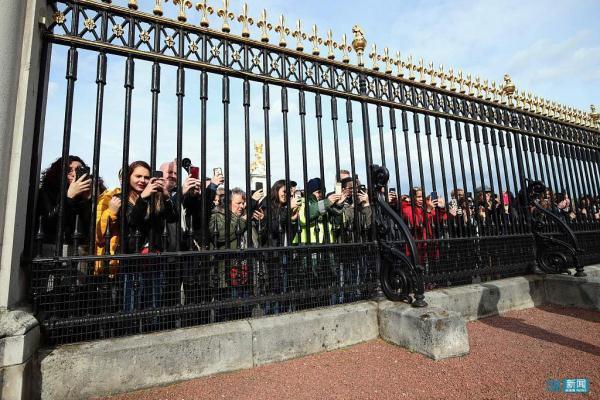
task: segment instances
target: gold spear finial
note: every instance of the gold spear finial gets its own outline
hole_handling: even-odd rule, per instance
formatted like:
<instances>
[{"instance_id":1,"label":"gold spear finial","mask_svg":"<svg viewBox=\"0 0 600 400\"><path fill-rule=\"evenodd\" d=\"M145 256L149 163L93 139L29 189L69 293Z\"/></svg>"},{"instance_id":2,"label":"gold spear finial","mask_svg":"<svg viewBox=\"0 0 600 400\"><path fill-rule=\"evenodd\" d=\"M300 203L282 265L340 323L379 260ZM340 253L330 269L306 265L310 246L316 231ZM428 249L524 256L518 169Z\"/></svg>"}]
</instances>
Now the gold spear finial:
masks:
<instances>
[{"instance_id":1,"label":"gold spear finial","mask_svg":"<svg viewBox=\"0 0 600 400\"><path fill-rule=\"evenodd\" d=\"M261 13L260 19L258 20L257 25L261 30L262 32L261 37L261 41L264 42L268 42L269 38L268 31L272 29L272 25L271 24L267 22L267 13L265 8Z\"/></svg>"},{"instance_id":2,"label":"gold spear finial","mask_svg":"<svg viewBox=\"0 0 600 400\"><path fill-rule=\"evenodd\" d=\"M378 63L379 57L377 53L377 49L376 44L372 44L372 49L370 53L369 52L369 57L372 61L372 69L376 71L380 70L379 69L379 67Z\"/></svg>"},{"instance_id":3,"label":"gold spear finial","mask_svg":"<svg viewBox=\"0 0 600 400\"><path fill-rule=\"evenodd\" d=\"M201 13L201 17L200 26L204 27L208 27L209 25L208 15L213 14L214 11L212 7L208 5L208 1L206 0L202 0L201 2L197 3L195 8Z\"/></svg>"},{"instance_id":4,"label":"gold spear finial","mask_svg":"<svg viewBox=\"0 0 600 400\"><path fill-rule=\"evenodd\" d=\"M248 37L250 36L249 25L253 25L254 21L251 17L248 16L248 7L247 3L244 3L242 7L242 12L238 17L238 22L242 23L242 37Z\"/></svg>"},{"instance_id":5,"label":"gold spear finial","mask_svg":"<svg viewBox=\"0 0 600 400\"><path fill-rule=\"evenodd\" d=\"M139 9L138 8L137 0L129 0L128 4L128 8L135 10Z\"/></svg>"},{"instance_id":6,"label":"gold spear finial","mask_svg":"<svg viewBox=\"0 0 600 400\"><path fill-rule=\"evenodd\" d=\"M487 78L483 82L483 88L485 92L485 100L491 100L492 96L490 92L491 88Z\"/></svg>"},{"instance_id":7,"label":"gold spear finial","mask_svg":"<svg viewBox=\"0 0 600 400\"><path fill-rule=\"evenodd\" d=\"M433 86L436 86L436 80L435 82L436 74L436 73L434 69L434 65L433 61L430 61L427 71L426 71L429 76L429 84Z\"/></svg>"},{"instance_id":8,"label":"gold spear finial","mask_svg":"<svg viewBox=\"0 0 600 400\"><path fill-rule=\"evenodd\" d=\"M302 41L306 39L306 34L302 32L302 28L301 21L299 18L297 21L296 28L297 29L292 32L292 36L297 39L296 50L301 51L305 50L304 49Z\"/></svg>"},{"instance_id":9,"label":"gold spear finial","mask_svg":"<svg viewBox=\"0 0 600 400\"><path fill-rule=\"evenodd\" d=\"M600 114L596 109L595 105L591 104L593 105L590 105L590 114L589 114L594 125L599 125L600 123Z\"/></svg>"},{"instance_id":10,"label":"gold spear finial","mask_svg":"<svg viewBox=\"0 0 600 400\"><path fill-rule=\"evenodd\" d=\"M324 43L327 46L328 50L327 58L333 60L335 57L334 48L338 47L337 46L337 44L333 39L333 33L331 29L329 29L327 33L327 38Z\"/></svg>"},{"instance_id":11,"label":"gold spear finial","mask_svg":"<svg viewBox=\"0 0 600 400\"><path fill-rule=\"evenodd\" d=\"M352 29L354 36L352 43L353 48L357 54L358 60L358 66L364 66L363 54L367 44L367 41L364 36L364 31L359 25L355 25Z\"/></svg>"},{"instance_id":12,"label":"gold spear finial","mask_svg":"<svg viewBox=\"0 0 600 400\"><path fill-rule=\"evenodd\" d=\"M454 71L453 67L450 67L448 70L449 89L451 91L456 91L456 89L455 85L456 79L454 75Z\"/></svg>"},{"instance_id":13,"label":"gold spear finial","mask_svg":"<svg viewBox=\"0 0 600 400\"><path fill-rule=\"evenodd\" d=\"M465 84L467 89L467 94L471 95L475 94L474 93L472 85L473 84L471 74L467 74L466 80Z\"/></svg>"},{"instance_id":14,"label":"gold spear finial","mask_svg":"<svg viewBox=\"0 0 600 400\"><path fill-rule=\"evenodd\" d=\"M463 74L461 69L459 69L458 72L457 83L458 81L459 86L458 88L459 92L464 94L466 92L465 87L465 81L463 78Z\"/></svg>"},{"instance_id":15,"label":"gold spear finial","mask_svg":"<svg viewBox=\"0 0 600 400\"><path fill-rule=\"evenodd\" d=\"M349 57L349 53L352 49L352 47L347 44L347 39L346 34L342 34L342 41L338 44L338 48L342 50L342 62L347 63L349 63L350 59Z\"/></svg>"},{"instance_id":16,"label":"gold spear finial","mask_svg":"<svg viewBox=\"0 0 600 400\"><path fill-rule=\"evenodd\" d=\"M391 74L392 72L393 59L389 55L389 48L385 47L384 50L384 54L382 58L382 60L385 64L385 71L383 71L387 74Z\"/></svg>"},{"instance_id":17,"label":"gold spear finial","mask_svg":"<svg viewBox=\"0 0 600 400\"><path fill-rule=\"evenodd\" d=\"M550 116L551 111L550 108L550 101L546 99L544 101L544 106L543 115L546 116Z\"/></svg>"},{"instance_id":18,"label":"gold spear finial","mask_svg":"<svg viewBox=\"0 0 600 400\"><path fill-rule=\"evenodd\" d=\"M476 96L479 98L483 98L481 81L479 76L476 76L474 86L476 90Z\"/></svg>"},{"instance_id":19,"label":"gold spear finial","mask_svg":"<svg viewBox=\"0 0 600 400\"><path fill-rule=\"evenodd\" d=\"M516 108L520 109L524 109L526 105L526 100L525 93L522 91L515 90L514 96L516 105Z\"/></svg>"},{"instance_id":20,"label":"gold spear finial","mask_svg":"<svg viewBox=\"0 0 600 400\"><path fill-rule=\"evenodd\" d=\"M312 54L315 55L319 55L320 53L319 45L322 43L322 39L318 36L317 31L318 29L316 24L313 24L312 29L312 34L309 38L309 40L313 45L312 50Z\"/></svg>"},{"instance_id":21,"label":"gold spear finial","mask_svg":"<svg viewBox=\"0 0 600 400\"><path fill-rule=\"evenodd\" d=\"M233 20L235 16L234 13L229 11L229 0L222 0L223 4L223 7L217 11L217 15L223 19L223 24L221 30L224 32L229 33L230 31L230 26L228 20Z\"/></svg>"},{"instance_id":22,"label":"gold spear finial","mask_svg":"<svg viewBox=\"0 0 600 400\"><path fill-rule=\"evenodd\" d=\"M417 70L419 74L419 82L424 83L426 82L424 75L425 70L423 58L421 58L423 57L419 58L419 62Z\"/></svg>"},{"instance_id":23,"label":"gold spear finial","mask_svg":"<svg viewBox=\"0 0 600 400\"><path fill-rule=\"evenodd\" d=\"M406 66L407 67L409 71L409 75L408 79L411 80L415 80L415 66L413 63L413 59L412 54L409 54L407 59Z\"/></svg>"},{"instance_id":24,"label":"gold spear finial","mask_svg":"<svg viewBox=\"0 0 600 400\"><path fill-rule=\"evenodd\" d=\"M446 81L447 77L447 76L444 71L444 67L442 63L439 68L438 77L439 75L440 81L440 86L442 89L446 89L447 87Z\"/></svg>"},{"instance_id":25,"label":"gold spear finial","mask_svg":"<svg viewBox=\"0 0 600 400\"><path fill-rule=\"evenodd\" d=\"M285 25L285 18L283 14L280 15L279 24L275 27L275 31L280 34L279 35L279 46L283 47L287 47L286 36L289 34L290 30Z\"/></svg>"},{"instance_id":26,"label":"gold spear finial","mask_svg":"<svg viewBox=\"0 0 600 400\"><path fill-rule=\"evenodd\" d=\"M397 51L396 53L396 57L393 63L396 65L397 69L397 76L399 77L403 77L404 75L403 71L404 63L401 59L401 55L400 51Z\"/></svg>"},{"instance_id":27,"label":"gold spear finial","mask_svg":"<svg viewBox=\"0 0 600 400\"><path fill-rule=\"evenodd\" d=\"M179 5L179 11L177 19L182 22L186 22L187 20L185 8L187 7L189 9L191 8L193 4L192 4L191 0L173 0L173 4L175 5Z\"/></svg>"},{"instance_id":28,"label":"gold spear finial","mask_svg":"<svg viewBox=\"0 0 600 400\"><path fill-rule=\"evenodd\" d=\"M153 11L154 15L161 16L163 15L162 4L162 0L155 0L155 5Z\"/></svg>"}]
</instances>

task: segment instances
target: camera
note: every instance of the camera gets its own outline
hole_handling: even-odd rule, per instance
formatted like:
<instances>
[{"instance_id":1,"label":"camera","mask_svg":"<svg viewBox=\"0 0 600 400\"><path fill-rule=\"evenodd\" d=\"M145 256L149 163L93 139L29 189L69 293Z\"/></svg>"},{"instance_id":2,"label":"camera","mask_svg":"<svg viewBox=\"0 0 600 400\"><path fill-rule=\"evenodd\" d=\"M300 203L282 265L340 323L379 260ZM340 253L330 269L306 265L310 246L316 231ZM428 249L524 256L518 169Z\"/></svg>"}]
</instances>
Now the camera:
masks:
<instances>
[{"instance_id":1,"label":"camera","mask_svg":"<svg viewBox=\"0 0 600 400\"><path fill-rule=\"evenodd\" d=\"M78 167L77 166L75 173L75 180L79 180L80 178L86 174L88 179L91 179L90 168L87 166L82 165Z\"/></svg>"}]
</instances>

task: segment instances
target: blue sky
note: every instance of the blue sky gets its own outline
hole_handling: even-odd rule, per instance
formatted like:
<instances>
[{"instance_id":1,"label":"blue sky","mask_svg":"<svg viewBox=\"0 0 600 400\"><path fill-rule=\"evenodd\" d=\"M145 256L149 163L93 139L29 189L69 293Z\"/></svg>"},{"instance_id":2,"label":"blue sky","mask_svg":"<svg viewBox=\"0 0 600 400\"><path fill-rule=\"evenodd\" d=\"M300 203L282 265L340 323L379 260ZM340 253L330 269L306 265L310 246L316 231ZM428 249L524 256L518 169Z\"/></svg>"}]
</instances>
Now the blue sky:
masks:
<instances>
[{"instance_id":1,"label":"blue sky","mask_svg":"<svg viewBox=\"0 0 600 400\"><path fill-rule=\"evenodd\" d=\"M321 37L331 28L337 41L344 32L351 40L353 24L362 26L369 44L376 43L380 53L386 45L394 55L399 50L404 58L410 53L415 60L419 58L449 67L500 82L504 73L509 73L517 87L551 100L587 111L592 103L598 104L600 81L600 5L597 1L422 1L306 1L298 2L273 0L249 2L249 13L256 20L263 8L267 8L269 20L275 25L282 12L291 28L299 17L307 34L316 23ZM105 99L100 172L111 187L117 184L116 173L121 164L124 96L123 82L124 64L122 57L110 57ZM91 162L96 90L95 82L96 54L80 50L79 77L76 87L71 153L82 155L86 161ZM51 69L42 168L60 155L64 115L66 50L56 45ZM130 160L149 159L150 115L150 63L136 61L136 83L133 100ZM159 143L158 164L175 156L175 68L162 66L162 89L159 100ZM198 161L200 149L199 80L197 71L187 70L184 119L184 155ZM209 83L208 122L209 141L207 167L223 166L222 123L220 76L211 75ZM232 145L230 150L232 183L243 185L243 111L240 92L241 82L232 79L231 127ZM283 177L280 96L278 88L271 87L271 124L272 146L273 180ZM292 178L300 181L302 164L296 91L290 91L290 119ZM318 174L318 152L314 111L314 95L307 94L307 144L309 178ZM334 174L329 98L323 97L323 121L325 168L329 182ZM253 141L262 141L264 129L260 85L252 83L251 129ZM338 103L341 154L343 167L350 168L344 102ZM355 104L353 125L356 161L359 166L363 159L359 108ZM151 10L154 0L139 0L141 10ZM170 2L164 5L166 15L174 17L176 7ZM242 1L230 1L231 10L239 15ZM189 10L190 22L197 24L199 19L196 10ZM371 130L376 134L375 111L371 108ZM214 14L211 18L211 27L217 29L221 22ZM240 24L231 21L232 33L240 33ZM391 147L386 121L386 146ZM252 26L252 37L258 38L257 27ZM222 2L212 1L211 6L221 8ZM276 42L277 34L271 31L271 41ZM114 4L126 4L124 0L114 0Z\"/></svg>"}]
</instances>

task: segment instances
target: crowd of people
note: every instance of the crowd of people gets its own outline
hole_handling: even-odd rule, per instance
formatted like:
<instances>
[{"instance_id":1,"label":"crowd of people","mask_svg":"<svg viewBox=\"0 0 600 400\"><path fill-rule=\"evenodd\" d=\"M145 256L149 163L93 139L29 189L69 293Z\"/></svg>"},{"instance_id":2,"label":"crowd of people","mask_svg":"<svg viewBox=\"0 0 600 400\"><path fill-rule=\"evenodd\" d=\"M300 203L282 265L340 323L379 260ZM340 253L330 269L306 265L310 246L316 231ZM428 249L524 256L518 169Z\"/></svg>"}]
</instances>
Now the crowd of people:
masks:
<instances>
[{"instance_id":1,"label":"crowd of people","mask_svg":"<svg viewBox=\"0 0 600 400\"><path fill-rule=\"evenodd\" d=\"M118 178L125 183L127 198L122 197L121 187L108 189L98 177L98 198L92 198L92 181L89 168L79 156L69 156L64 173L62 159L55 160L42 174L37 205L39 256L146 254L181 251L230 250L267 247L276 248L294 245L367 242L373 239L371 198L368 188L347 170L339 170L335 190L327 192L320 178L311 178L302 191L293 180L288 187L285 180L276 180L268 192L258 188L249 194L237 186L225 193L223 172L217 168L212 178L201 178L189 171L178 190L177 163L173 161L163 163L155 173L145 161L134 161ZM394 187L387 190L387 202L408 225L419 246L422 264L440 249L427 241L455 237L475 237L516 233L526 225L526 215L533 211L521 192L515 196L509 190L498 195L485 186L476 188L474 195L460 188L453 189L447 205L444 195L414 187L409 193L398 195ZM125 311L134 310L144 303L157 307L165 303L164 291L175 293L170 303L181 303L180 286L186 293L187 301L199 301L208 291L199 288L215 287L233 298L247 297L253 289L253 265L243 258L219 259L206 271L186 273L195 276L195 284L178 282L166 268L155 268L149 273L125 267L125 262L114 257L94 262L92 270L81 271L82 275L121 277L122 294L119 301ZM573 203L565 191L555 193L549 189L540 197L540 205L567 222L600 221L600 198L585 195ZM317 283L324 269L329 270L327 284L355 284L361 280L359 269L332 266L334 261L316 262L309 257L301 262ZM271 292L285 292L294 284L286 266L294 261L283 255L277 262L271 263L264 275ZM63 173L66 180L66 194L60 191ZM56 243L64 243L62 250L56 248ZM63 220L60 224L61 196ZM95 206L96 221L91 220ZM57 236L61 231L63 238L59 242Z\"/></svg>"}]
</instances>

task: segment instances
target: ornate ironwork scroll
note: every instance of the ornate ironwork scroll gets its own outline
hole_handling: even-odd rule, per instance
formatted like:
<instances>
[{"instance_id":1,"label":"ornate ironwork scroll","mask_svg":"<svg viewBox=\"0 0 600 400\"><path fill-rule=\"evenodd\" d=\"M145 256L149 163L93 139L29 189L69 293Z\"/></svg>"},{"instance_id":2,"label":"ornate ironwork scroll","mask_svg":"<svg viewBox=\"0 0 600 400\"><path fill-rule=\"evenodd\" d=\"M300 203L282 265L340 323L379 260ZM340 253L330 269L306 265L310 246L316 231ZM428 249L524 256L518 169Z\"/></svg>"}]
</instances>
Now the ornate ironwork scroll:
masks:
<instances>
[{"instance_id":1,"label":"ornate ironwork scroll","mask_svg":"<svg viewBox=\"0 0 600 400\"><path fill-rule=\"evenodd\" d=\"M373 222L376 227L380 253L380 277L382 290L388 299L394 301L407 301L415 307L424 307L428 305L424 300L424 292L423 267L417 264L417 245L408 227L393 209L388 204L385 197L385 187L389 179L389 172L385 166L371 165L371 175L373 186L373 196L376 200L373 209Z\"/></svg>"},{"instance_id":2,"label":"ornate ironwork scroll","mask_svg":"<svg viewBox=\"0 0 600 400\"><path fill-rule=\"evenodd\" d=\"M575 268L576 272L574 276L579 277L587 276L583 271L583 266L579 263L578 254L583 251L579 248L578 241L574 233L566 223L554 213L545 208L541 204L541 200L547 188L543 182L539 181L529 181L527 188L529 203L534 208L531 213L531 225L536 247L536 259L538 268L543 272L549 274L558 274L565 273L570 274L569 268ZM557 227L564 236L565 240L552 236L551 234L553 226Z\"/></svg>"}]
</instances>

